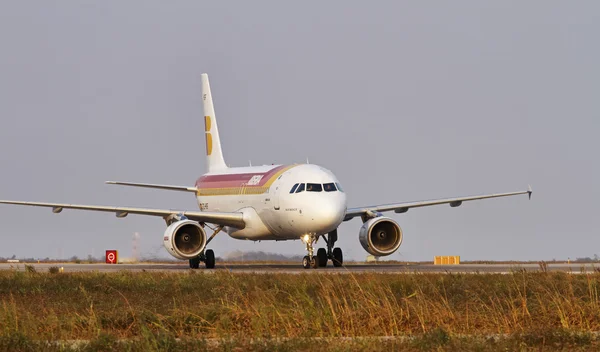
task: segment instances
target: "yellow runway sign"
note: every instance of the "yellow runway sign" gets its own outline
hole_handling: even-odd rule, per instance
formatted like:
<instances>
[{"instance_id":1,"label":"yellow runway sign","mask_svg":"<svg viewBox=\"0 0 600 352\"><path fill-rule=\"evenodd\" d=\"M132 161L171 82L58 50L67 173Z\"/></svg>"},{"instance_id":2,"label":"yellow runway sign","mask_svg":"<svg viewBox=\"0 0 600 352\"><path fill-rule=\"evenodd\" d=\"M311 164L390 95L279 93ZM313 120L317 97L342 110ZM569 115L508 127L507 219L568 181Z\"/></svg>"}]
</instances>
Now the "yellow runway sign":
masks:
<instances>
[{"instance_id":1,"label":"yellow runway sign","mask_svg":"<svg viewBox=\"0 0 600 352\"><path fill-rule=\"evenodd\" d=\"M435 256L434 259L434 265L455 265L460 264L460 256Z\"/></svg>"}]
</instances>

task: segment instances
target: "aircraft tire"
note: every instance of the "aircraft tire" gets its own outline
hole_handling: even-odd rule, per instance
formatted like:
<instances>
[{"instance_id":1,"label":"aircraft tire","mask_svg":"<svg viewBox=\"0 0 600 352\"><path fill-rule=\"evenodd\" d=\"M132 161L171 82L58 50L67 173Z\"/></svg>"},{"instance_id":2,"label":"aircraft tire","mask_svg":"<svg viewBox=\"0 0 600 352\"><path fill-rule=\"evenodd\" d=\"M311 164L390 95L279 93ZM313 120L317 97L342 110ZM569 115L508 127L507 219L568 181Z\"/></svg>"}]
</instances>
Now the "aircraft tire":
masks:
<instances>
[{"instance_id":1,"label":"aircraft tire","mask_svg":"<svg viewBox=\"0 0 600 352\"><path fill-rule=\"evenodd\" d=\"M310 268L310 257L308 256L304 256L303 258L302 265L303 263L303 268L306 269Z\"/></svg>"},{"instance_id":2,"label":"aircraft tire","mask_svg":"<svg viewBox=\"0 0 600 352\"><path fill-rule=\"evenodd\" d=\"M310 260L310 267L314 269L318 268L318 260L317 256L313 256Z\"/></svg>"},{"instance_id":3,"label":"aircraft tire","mask_svg":"<svg viewBox=\"0 0 600 352\"><path fill-rule=\"evenodd\" d=\"M205 251L205 265L207 269L213 269L215 266L215 258L214 251L209 249Z\"/></svg>"},{"instance_id":4,"label":"aircraft tire","mask_svg":"<svg viewBox=\"0 0 600 352\"><path fill-rule=\"evenodd\" d=\"M317 255L318 267L326 267L327 265L328 260L327 255L327 251L323 248L319 248L317 252Z\"/></svg>"},{"instance_id":5,"label":"aircraft tire","mask_svg":"<svg viewBox=\"0 0 600 352\"><path fill-rule=\"evenodd\" d=\"M199 267L200 262L200 258L197 257L189 260L189 265L191 269L198 269Z\"/></svg>"},{"instance_id":6,"label":"aircraft tire","mask_svg":"<svg viewBox=\"0 0 600 352\"><path fill-rule=\"evenodd\" d=\"M343 253L341 249L342 248L337 247L333 249L333 257L332 262L333 260L334 267L341 267L343 264Z\"/></svg>"}]
</instances>

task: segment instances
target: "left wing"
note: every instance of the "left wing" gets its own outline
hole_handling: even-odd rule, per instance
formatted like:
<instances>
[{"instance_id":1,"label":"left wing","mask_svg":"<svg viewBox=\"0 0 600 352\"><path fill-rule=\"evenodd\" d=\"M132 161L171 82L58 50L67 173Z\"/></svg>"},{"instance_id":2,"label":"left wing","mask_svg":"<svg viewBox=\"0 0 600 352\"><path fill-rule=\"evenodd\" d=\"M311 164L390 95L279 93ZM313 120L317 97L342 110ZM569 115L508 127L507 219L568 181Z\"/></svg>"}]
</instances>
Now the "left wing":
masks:
<instances>
[{"instance_id":1,"label":"left wing","mask_svg":"<svg viewBox=\"0 0 600 352\"><path fill-rule=\"evenodd\" d=\"M353 208L349 208L346 213L344 220L345 222L355 217L366 215L371 217L380 212L393 211L397 213L404 213L408 211L408 209L412 208L444 204L450 204L451 207L459 207L464 201L468 201L511 196L524 194L528 194L531 200L532 190L530 185L527 190L514 192L464 197L443 199L390 204Z\"/></svg>"},{"instance_id":2,"label":"left wing","mask_svg":"<svg viewBox=\"0 0 600 352\"><path fill-rule=\"evenodd\" d=\"M243 217L243 213L239 212L214 212L164 210L158 209L137 208L123 207L101 206L80 205L53 203L31 202L18 201L0 200L0 204L10 204L31 206L46 207L52 208L53 213L60 213L64 209L73 209L106 212L111 212L115 213L117 217L122 218L129 214L133 214L155 216L166 218L172 215L182 215L192 220L226 226L231 226L242 229L246 226Z\"/></svg>"}]
</instances>

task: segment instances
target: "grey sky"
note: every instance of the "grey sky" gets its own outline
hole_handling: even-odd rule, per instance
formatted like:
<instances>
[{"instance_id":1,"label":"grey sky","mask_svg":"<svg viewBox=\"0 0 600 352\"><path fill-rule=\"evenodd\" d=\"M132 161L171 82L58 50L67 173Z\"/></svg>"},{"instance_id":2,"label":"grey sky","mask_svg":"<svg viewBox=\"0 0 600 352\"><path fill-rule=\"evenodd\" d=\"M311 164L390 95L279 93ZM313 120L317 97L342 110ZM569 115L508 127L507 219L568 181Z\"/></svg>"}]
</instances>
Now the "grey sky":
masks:
<instances>
[{"instance_id":1,"label":"grey sky","mask_svg":"<svg viewBox=\"0 0 600 352\"><path fill-rule=\"evenodd\" d=\"M404 244L391 260L430 260L435 255L460 255L465 259L553 259L600 254L598 211L600 168L599 161L600 3L593 1L404 2L328 1L300 2L101 1L91 2L4 1L0 3L0 199L191 209L197 209L193 195L104 185L105 179L189 185L205 170L199 74L209 72L226 161L231 165L283 163L310 161L331 169L340 178L348 194L350 206L521 190L530 183L535 191L531 202L521 197L465 203L459 209L442 206L411 210L395 217L404 229ZM167 255L160 242L165 223L159 218L136 216L118 219L113 215L67 210L56 216L47 209L0 205L0 256L44 256L101 254L104 249L115 248L130 256L132 233L141 232L141 253ZM211 246L218 255L237 249L304 254L301 241L248 243L219 235ZM347 258L362 259L367 255L358 242L359 219L341 225L339 242Z\"/></svg>"}]
</instances>

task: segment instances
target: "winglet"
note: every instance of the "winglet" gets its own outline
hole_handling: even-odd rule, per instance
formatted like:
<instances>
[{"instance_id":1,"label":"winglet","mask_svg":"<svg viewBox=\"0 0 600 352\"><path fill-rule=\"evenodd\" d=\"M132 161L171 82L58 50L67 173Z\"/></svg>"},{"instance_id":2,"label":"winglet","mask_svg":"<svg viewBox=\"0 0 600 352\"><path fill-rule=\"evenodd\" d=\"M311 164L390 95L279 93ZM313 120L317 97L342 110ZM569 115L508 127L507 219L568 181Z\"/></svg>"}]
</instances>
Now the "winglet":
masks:
<instances>
[{"instance_id":1,"label":"winglet","mask_svg":"<svg viewBox=\"0 0 600 352\"><path fill-rule=\"evenodd\" d=\"M528 189L527 193L528 191L529 200L531 199L532 193L532 189L530 185L528 185Z\"/></svg>"}]
</instances>

